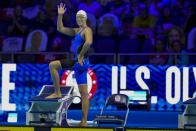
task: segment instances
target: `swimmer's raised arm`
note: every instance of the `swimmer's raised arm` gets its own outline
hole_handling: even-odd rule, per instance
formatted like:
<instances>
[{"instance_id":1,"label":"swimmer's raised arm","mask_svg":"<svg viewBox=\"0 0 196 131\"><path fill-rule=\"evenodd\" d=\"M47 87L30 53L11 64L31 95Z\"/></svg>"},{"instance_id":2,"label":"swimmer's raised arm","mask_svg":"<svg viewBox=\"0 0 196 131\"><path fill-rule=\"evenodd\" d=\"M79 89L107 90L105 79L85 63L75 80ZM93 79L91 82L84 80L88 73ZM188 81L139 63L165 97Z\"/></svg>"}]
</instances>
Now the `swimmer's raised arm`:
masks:
<instances>
[{"instance_id":1,"label":"swimmer's raised arm","mask_svg":"<svg viewBox=\"0 0 196 131\"><path fill-rule=\"evenodd\" d=\"M61 32L62 33L70 36L74 36L76 33L75 28L64 27L62 19L65 12L66 12L67 8L65 7L66 5L62 3L61 2L58 6L58 12L57 27L57 31Z\"/></svg>"}]
</instances>

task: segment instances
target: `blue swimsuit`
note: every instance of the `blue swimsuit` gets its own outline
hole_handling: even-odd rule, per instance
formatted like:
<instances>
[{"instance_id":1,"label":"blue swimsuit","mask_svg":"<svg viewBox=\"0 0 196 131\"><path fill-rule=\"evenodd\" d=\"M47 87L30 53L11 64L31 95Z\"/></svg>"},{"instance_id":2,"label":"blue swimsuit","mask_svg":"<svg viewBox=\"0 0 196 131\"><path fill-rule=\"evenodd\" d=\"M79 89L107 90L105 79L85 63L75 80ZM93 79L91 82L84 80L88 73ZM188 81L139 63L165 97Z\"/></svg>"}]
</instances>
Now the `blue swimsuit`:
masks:
<instances>
[{"instance_id":1,"label":"blue swimsuit","mask_svg":"<svg viewBox=\"0 0 196 131\"><path fill-rule=\"evenodd\" d=\"M87 84L87 73L90 62L89 64L89 58L85 56L84 55L83 65L81 65L77 62L74 64L73 69L75 72L75 77L78 85L83 84ZM77 60L77 57L80 52L85 41L84 40L81 35L81 30L80 32L76 34L74 39L73 39L71 48L70 49L74 54L74 60L78 61Z\"/></svg>"}]
</instances>

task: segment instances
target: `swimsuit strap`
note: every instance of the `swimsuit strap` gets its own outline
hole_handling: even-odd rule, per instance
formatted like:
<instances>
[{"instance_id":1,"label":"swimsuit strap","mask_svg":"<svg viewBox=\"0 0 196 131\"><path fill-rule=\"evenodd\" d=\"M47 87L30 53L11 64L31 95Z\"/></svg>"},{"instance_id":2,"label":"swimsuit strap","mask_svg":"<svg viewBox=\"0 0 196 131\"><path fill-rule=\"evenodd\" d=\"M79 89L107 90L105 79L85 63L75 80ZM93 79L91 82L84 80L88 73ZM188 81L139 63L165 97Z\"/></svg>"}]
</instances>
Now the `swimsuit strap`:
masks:
<instances>
[{"instance_id":1,"label":"swimsuit strap","mask_svg":"<svg viewBox=\"0 0 196 131\"><path fill-rule=\"evenodd\" d=\"M88 27L86 26L80 30L77 34L79 34L86 28Z\"/></svg>"}]
</instances>

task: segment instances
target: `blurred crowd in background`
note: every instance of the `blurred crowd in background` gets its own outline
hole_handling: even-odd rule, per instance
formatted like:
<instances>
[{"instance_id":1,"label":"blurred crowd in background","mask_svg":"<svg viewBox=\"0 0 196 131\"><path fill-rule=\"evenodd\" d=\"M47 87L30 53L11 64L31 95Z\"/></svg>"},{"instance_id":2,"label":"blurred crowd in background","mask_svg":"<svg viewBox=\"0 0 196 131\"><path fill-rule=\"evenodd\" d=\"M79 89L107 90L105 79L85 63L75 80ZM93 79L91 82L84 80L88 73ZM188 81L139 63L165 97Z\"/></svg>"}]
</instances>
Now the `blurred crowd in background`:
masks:
<instances>
[{"instance_id":1,"label":"blurred crowd in background","mask_svg":"<svg viewBox=\"0 0 196 131\"><path fill-rule=\"evenodd\" d=\"M65 2L67 10L63 18L64 26L71 27L76 27L76 12L81 9L85 10L88 14L88 25L93 29L94 37L91 53L99 53L104 55L104 53L123 54L135 54L135 56L126 55L121 59L120 63L125 64L129 63L140 64L178 64L180 65L195 64L196 50L196 0L5 0L0 0L0 47L1 53L0 62L10 62L8 55L9 53L18 52L28 52L25 54L14 54L14 62L26 63L46 63L54 59L69 58L67 55L60 56L49 53L32 56L31 54L38 52L64 52L69 54L72 37L66 36L56 31L57 15L57 5L61 2ZM101 63L107 63L109 60L100 58ZM142 53L147 55L137 55ZM95 64L97 61L92 60Z\"/></svg>"}]
</instances>

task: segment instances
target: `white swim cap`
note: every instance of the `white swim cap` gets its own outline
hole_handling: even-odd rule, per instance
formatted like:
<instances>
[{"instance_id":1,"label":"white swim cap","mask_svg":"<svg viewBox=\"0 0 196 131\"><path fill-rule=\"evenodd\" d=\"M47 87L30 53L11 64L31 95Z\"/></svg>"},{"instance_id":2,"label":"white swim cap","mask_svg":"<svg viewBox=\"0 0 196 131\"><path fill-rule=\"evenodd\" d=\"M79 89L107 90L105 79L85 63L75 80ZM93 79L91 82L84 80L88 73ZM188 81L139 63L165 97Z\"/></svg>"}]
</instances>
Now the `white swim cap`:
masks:
<instances>
[{"instance_id":1,"label":"white swim cap","mask_svg":"<svg viewBox=\"0 0 196 131\"><path fill-rule=\"evenodd\" d=\"M83 15L87 20L87 13L83 10L79 10L76 15L82 14L80 15Z\"/></svg>"}]
</instances>

